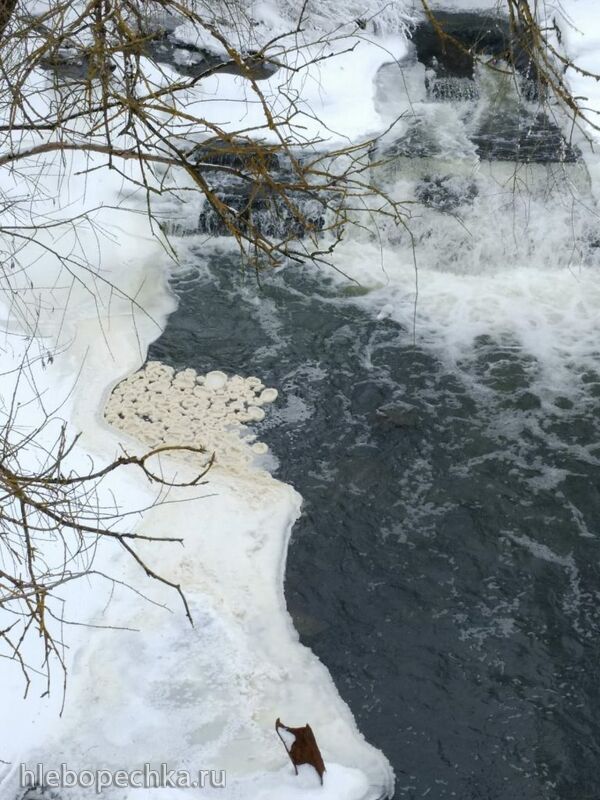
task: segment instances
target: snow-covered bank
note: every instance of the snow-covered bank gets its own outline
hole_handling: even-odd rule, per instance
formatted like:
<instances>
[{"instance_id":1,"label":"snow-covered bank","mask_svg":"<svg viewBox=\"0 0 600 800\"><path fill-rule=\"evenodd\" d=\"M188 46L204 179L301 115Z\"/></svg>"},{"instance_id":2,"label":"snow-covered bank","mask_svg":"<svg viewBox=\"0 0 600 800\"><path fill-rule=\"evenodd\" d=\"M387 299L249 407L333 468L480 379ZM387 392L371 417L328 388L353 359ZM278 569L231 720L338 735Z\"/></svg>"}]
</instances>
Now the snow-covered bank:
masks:
<instances>
[{"instance_id":1,"label":"snow-covered bank","mask_svg":"<svg viewBox=\"0 0 600 800\"><path fill-rule=\"evenodd\" d=\"M407 52L406 38L398 34L371 39L367 36L354 36L344 32L338 39L320 44L301 47L291 55L275 53L274 59L285 65L274 76L260 83L260 90L266 100L269 110L281 124L280 133L270 129L261 103L250 83L241 76L219 73L202 82L201 92L190 103L186 110L200 117L208 103L211 109L211 120L225 130L258 133L266 140L276 142L283 131L299 141L321 141L329 147L367 138L381 132L382 120L374 104L373 84L378 70L382 64L403 58ZM285 84L285 92L280 91Z\"/></svg>"},{"instance_id":2,"label":"snow-covered bank","mask_svg":"<svg viewBox=\"0 0 600 800\"><path fill-rule=\"evenodd\" d=\"M594 76L600 73L600 27L598 23L598 7L594 0L571 0L570 3L548 8L547 15L549 19L553 14L561 32L561 40L560 44L574 65L566 69L566 78L573 94L592 123L600 125L600 91L599 82ZM588 134L597 139L599 132L588 126L584 126Z\"/></svg>"},{"instance_id":3,"label":"snow-covered bank","mask_svg":"<svg viewBox=\"0 0 600 800\"><path fill-rule=\"evenodd\" d=\"M42 697L44 682L36 677L26 699L20 699L22 674L15 662L0 662L1 700L12 721L0 733L0 794L10 800L19 794L19 763L51 769L65 762L72 770L135 769L149 762L175 769L226 769L227 789L215 790L218 797L279 799L316 796L330 800L373 800L392 792L394 775L385 757L365 742L325 668L299 641L284 605L283 582L288 539L300 507L300 496L259 468L240 463L233 469L213 467L206 487L170 489L165 503L151 507L157 493L133 470L113 474L102 486L101 503L118 505L124 528L145 535L181 537L185 544L135 544L149 565L184 590L196 625L191 628L176 592L149 579L139 565L104 541L95 552L94 568L120 582L113 584L98 576L62 587L56 612L70 622L59 629L68 676L65 710L59 719L62 696L59 671L49 697ZM159 334L175 304L167 289L168 247L163 248L145 214L144 198L99 156L68 151L20 160L17 172L5 166L0 178L5 197L15 199L19 225L25 220L34 236L8 239L6 245L15 266L4 274L2 313L7 334L0 372L28 363L16 391L22 406L18 421L24 433L36 425L43 410L58 407L71 435L82 434L68 466L87 471L90 455L96 467L110 462L124 445L129 452L143 453L142 443L108 425L102 416L112 388L143 364L148 346ZM296 120L304 136L344 140L378 129L382 123L374 105L373 78L382 63L405 52L405 43L392 23L401 4L390 4L385 15L389 27L385 38L344 40L338 50L357 44L356 52L329 58L326 43L297 55L299 59L325 58L303 76L292 63L290 89L301 109ZM222 75L205 80L187 99L186 113L203 115L209 106L212 119L226 127L261 128L266 121L246 83L239 77ZM274 730L277 716L292 725L312 724L328 768L323 788L308 773L296 777ZM43 123L58 97L43 72L29 75L32 113ZM189 475L189 466L164 457L161 466L168 474ZM74 124L68 140L90 142L86 122ZM165 75L145 62L145 75L150 85L164 85ZM1 385L6 412L15 386L16 372ZM276 104L281 83L278 77L262 89ZM21 151L39 142L26 131L16 134ZM26 656L36 669L40 654L28 639ZM175 213L193 218L198 209L194 200ZM335 26L337 2L320 9ZM61 103L77 105L77 90L63 92ZM118 166L134 180L141 178L130 162ZM171 199L158 208L168 217L178 204ZM130 793L142 799L151 792L137 789ZM34 189L32 200L23 188L28 181ZM287 25L293 10L277 22ZM60 794L77 797L74 788Z\"/></svg>"},{"instance_id":4,"label":"snow-covered bank","mask_svg":"<svg viewBox=\"0 0 600 800\"><path fill-rule=\"evenodd\" d=\"M407 24L422 13L422 8L403 0L393 0L383 3L378 0L352 0L342 3L337 0L310 1L304 4L289 0L247 0L240 4L218 0L210 6L211 21L218 31L242 53L266 49L267 55L273 56L279 48L283 55L293 42L301 48L316 42L324 50L335 46L335 41L350 35L355 35L354 41L348 41L349 46L355 45L361 37L366 41L406 32ZM227 52L221 41L205 28L183 23L174 30L177 40L226 56Z\"/></svg>"},{"instance_id":5,"label":"snow-covered bank","mask_svg":"<svg viewBox=\"0 0 600 800\"><path fill-rule=\"evenodd\" d=\"M26 700L19 700L21 674L15 662L0 663L3 705L12 720L0 733L0 757L7 762L0 785L3 799L18 794L19 762L44 763L48 769L66 762L71 769L132 769L147 762L169 764L169 768L227 769L228 789L218 791L218 797L310 797L315 787L307 777L296 780L273 727L277 715L290 724L312 723L329 767L324 789L318 788L318 796L343 800L374 798L392 790L392 773L383 755L364 742L324 667L299 642L285 608L282 585L288 536L301 504L296 492L257 469L237 478L215 468L206 487L172 490L167 502L135 518L137 532L183 537L185 545L151 544L139 549L161 574L183 585L196 625L191 629L176 594L146 578L138 566L106 545L99 548L94 566L135 587L142 595L94 579L63 591L66 619L110 628L64 627L69 677L64 714L58 719L62 691L58 681L50 698L39 699L41 684L33 686ZM32 380L18 391L25 402L38 392L48 406L61 404L71 432L83 432L72 462L82 468L89 452L96 465L112 460L122 442L133 452L141 447L109 427L101 417L112 386L143 363L148 345L158 334L174 303L166 287L166 257L141 211L109 208L136 204L123 196L120 179L103 172L104 179L96 182L91 205L107 204L93 215L97 227L52 227L46 241L82 263L89 257L93 270L74 268L75 279L61 272L59 262L36 242L19 248L18 261L33 268L13 276L13 289L18 286L19 305L11 304L12 292L4 296L3 313L13 352L3 360L3 369L17 364L27 347L22 318L28 306L37 324L39 351L54 353L53 363L37 361L28 369ZM116 476L104 489L113 492L123 513L151 504L154 495L140 476ZM83 176L61 184L63 193L85 199ZM41 407L33 400L20 421L25 426L34 424ZM181 472L187 468L165 460L164 468ZM76 173L80 164L72 163L68 172ZM132 789L137 798L150 793Z\"/></svg>"}]
</instances>

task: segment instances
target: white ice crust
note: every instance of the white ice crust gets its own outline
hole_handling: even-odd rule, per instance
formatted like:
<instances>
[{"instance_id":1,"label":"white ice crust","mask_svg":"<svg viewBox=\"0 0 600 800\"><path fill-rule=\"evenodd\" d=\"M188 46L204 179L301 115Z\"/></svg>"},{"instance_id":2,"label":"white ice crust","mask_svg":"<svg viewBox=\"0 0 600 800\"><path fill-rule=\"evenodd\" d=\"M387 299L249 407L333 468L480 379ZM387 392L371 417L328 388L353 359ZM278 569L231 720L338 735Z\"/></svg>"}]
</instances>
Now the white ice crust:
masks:
<instances>
[{"instance_id":1,"label":"white ice crust","mask_svg":"<svg viewBox=\"0 0 600 800\"><path fill-rule=\"evenodd\" d=\"M124 424L117 411L130 403L132 386L160 384L165 394L179 392L180 425L187 423L184 399L193 396L206 415L196 433L218 456L205 486L172 490L166 503L130 520L138 533L181 537L185 544L147 544L139 550L165 576L183 586L195 621L191 627L174 592L148 579L138 566L110 547L100 547L94 566L137 588L140 594L93 579L63 592L70 620L112 628L65 628L69 676L64 714L57 717L62 697L59 680L49 698L40 698L42 683L32 687L26 700L21 697L21 674L13 662L0 661L3 710L11 721L0 733L0 757L8 763L0 774L0 796L10 800L17 794L20 762L58 767L63 762L73 769L133 769L149 762L180 769L227 769L228 788L216 790L219 798L375 798L392 787L392 772L384 756L365 742L323 665L300 642L285 608L283 581L288 537L301 508L299 495L253 463L251 446L234 428L263 415L263 406L276 400L276 391L264 388L259 379L214 372L202 377L185 370L172 377L165 366L151 363L140 373L148 344L158 336L175 304L166 287L165 253L153 238L144 214L120 211L121 227L117 230L113 208L95 216L115 237L100 240L84 229L68 243L85 254L98 247L102 278L80 271L81 284L59 285L63 278L49 257L33 271L33 289L23 279L22 296L29 294L39 313L39 349L56 352L53 363L37 361L30 368L46 406L59 405L72 433L83 432L72 462L84 468L88 452L99 466L123 451L138 452L167 438L141 431L137 415ZM323 790L306 776L296 777L273 727L278 716L291 725L310 723L317 734L328 768ZM151 504L153 494L142 478L130 472L109 485L123 511ZM25 346L9 303L2 303L8 333L4 342L3 370L18 364ZM193 475L198 465L164 457L160 465L165 474ZM120 185L106 173L95 189L107 200L118 201ZM23 407L21 425L35 424L41 401ZM19 252L22 262L35 262L38 244ZM155 414L159 405L144 391L144 414ZM68 293L70 314L65 317L56 298ZM31 382L17 389L23 402L32 398ZM71 790L64 797L90 797L89 790ZM152 790L130 790L136 798L154 797ZM11 388L8 376L3 385L6 399ZM98 302L92 302L87 292L94 287ZM186 797L200 795L202 790L185 790ZM72 179L71 192L82 188ZM180 436L194 428L179 427Z\"/></svg>"},{"instance_id":2,"label":"white ice crust","mask_svg":"<svg viewBox=\"0 0 600 800\"><path fill-rule=\"evenodd\" d=\"M64 587L65 616L75 624L63 629L68 677L65 710L59 718L63 687L57 672L48 698L41 678L23 699L22 675L13 661L0 660L0 694L5 720L0 740L0 797L11 800L19 793L19 763L76 769L134 769L148 762L179 768L227 769L227 789L215 790L219 798L317 798L331 800L372 800L392 791L394 773L383 754L366 743L322 663L299 642L285 605L283 582L288 539L302 500L292 488L273 479L254 458L267 450L245 426L260 420L277 393L251 376L231 376L216 369L202 377L183 371L168 381L164 365L151 365L141 372L149 344L159 336L176 304L167 288L168 249L160 246L140 204L114 171L93 170L104 158L64 152L60 171L53 155L42 156L28 167L45 190L33 209L50 224L31 241L15 243L14 269L0 299L3 335L0 357L4 414L14 389L20 402L19 429L24 432L37 424L44 410L58 409L71 435L82 432L69 466L82 471L108 462L124 451L140 454L157 443L173 444L164 420L171 418L179 441L189 435L217 456L206 485L172 490L166 503L137 515L132 512L151 506L156 494L140 475L130 470L115 476L103 487L108 506L116 499L129 527L143 534L180 537L184 544L140 544L140 553L165 577L183 586L195 621L191 628L176 593L148 578L140 567L107 543L98 548L94 568L134 587L139 593L96 577ZM277 716L291 726L311 723L328 767L323 788L304 772L297 778L273 727ZM141 387L162 381L165 397L184 384L176 409L165 403L162 420L151 423L159 405L148 391L143 412L119 417L119 409L134 406L129 391L134 382ZM193 476L199 464L163 456L160 467L166 475ZM153 790L105 791L106 798L154 798ZM28 345L25 330L36 331L25 378L16 379ZM3 190L18 197L22 189L17 176L4 170ZM74 210L91 214L76 227L60 222ZM339 121L348 93L327 100ZM67 798L91 797L90 790L63 790ZM374 50L369 51L367 82L376 69ZM69 271L64 271L54 253L69 254ZM352 65L352 82L362 86ZM186 790L186 796L201 795L201 790ZM196 402L185 408L191 392ZM202 404L205 414L192 415ZM379 63L389 57L379 50ZM27 656L40 659L34 648Z\"/></svg>"}]
</instances>

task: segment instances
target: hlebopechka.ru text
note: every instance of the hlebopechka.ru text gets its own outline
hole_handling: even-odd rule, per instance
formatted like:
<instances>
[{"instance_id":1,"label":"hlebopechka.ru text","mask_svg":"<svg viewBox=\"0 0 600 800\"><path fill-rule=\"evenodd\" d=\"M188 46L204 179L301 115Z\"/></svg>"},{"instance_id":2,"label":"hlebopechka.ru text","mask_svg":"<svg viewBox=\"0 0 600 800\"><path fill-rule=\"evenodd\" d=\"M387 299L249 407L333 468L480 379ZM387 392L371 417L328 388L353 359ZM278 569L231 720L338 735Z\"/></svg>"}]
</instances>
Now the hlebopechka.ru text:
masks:
<instances>
[{"instance_id":1,"label":"hlebopechka.ru text","mask_svg":"<svg viewBox=\"0 0 600 800\"><path fill-rule=\"evenodd\" d=\"M81 770L70 770L65 762L57 769L48 768L43 764L39 763L33 768L23 762L20 766L20 783L22 788L69 788L76 787L94 789L99 795L105 789L114 788L226 788L226 770L202 769L194 771L189 770L169 769L167 764L161 764L156 768L147 763L141 768L132 770L87 769Z\"/></svg>"}]
</instances>

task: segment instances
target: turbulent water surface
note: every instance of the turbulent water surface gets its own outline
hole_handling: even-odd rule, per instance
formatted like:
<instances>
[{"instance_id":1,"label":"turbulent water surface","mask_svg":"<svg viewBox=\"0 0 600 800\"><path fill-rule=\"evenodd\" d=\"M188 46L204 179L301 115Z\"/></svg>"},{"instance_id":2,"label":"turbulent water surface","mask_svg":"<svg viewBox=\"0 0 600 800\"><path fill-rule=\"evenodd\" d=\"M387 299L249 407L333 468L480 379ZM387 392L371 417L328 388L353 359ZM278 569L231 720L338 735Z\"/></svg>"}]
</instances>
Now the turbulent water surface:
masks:
<instances>
[{"instance_id":1,"label":"turbulent water surface","mask_svg":"<svg viewBox=\"0 0 600 800\"><path fill-rule=\"evenodd\" d=\"M259 431L280 461L275 475L293 484L305 498L304 513L294 530L285 582L288 605L302 638L324 660L365 735L389 756L397 773L397 797L558 799L595 797L600 708L596 675L600 570L598 562L600 375L587 374L585 404L575 406L565 395L543 410L533 387L536 362L513 342L481 336L474 345L468 370L476 381L471 389L429 352L413 344L412 334L391 320L380 320L341 297L337 286L325 276L290 270L257 286L252 275L241 277L234 257L216 252L175 283L181 305L149 355L179 366L257 374L281 390L280 406Z\"/></svg>"},{"instance_id":2,"label":"turbulent water surface","mask_svg":"<svg viewBox=\"0 0 600 800\"><path fill-rule=\"evenodd\" d=\"M597 217L588 174L579 152L539 108L533 95L498 85L497 74L478 72L461 57L451 70L444 69L427 36L415 37L417 48L405 64L382 67L376 87L379 107L394 118L412 101L401 131L380 145L393 163L380 178L398 194L416 202L410 223L413 239L402 229L381 229L379 243L391 253L392 278L382 266L382 285L365 297L327 271L293 267L261 281L242 273L231 249L198 245L173 284L181 303L149 355L182 367L256 375L281 392L278 408L257 429L276 457L275 475L297 488L306 501L290 545L286 581L288 607L303 641L324 661L367 738L389 756L397 775L396 796L498 800L583 800L597 797L600 703L597 676L600 586L599 544L600 490L600 363L594 272L598 257ZM370 267L378 247L358 240L338 262L338 267ZM422 271L416 297L411 249L415 242Z\"/></svg>"}]
</instances>

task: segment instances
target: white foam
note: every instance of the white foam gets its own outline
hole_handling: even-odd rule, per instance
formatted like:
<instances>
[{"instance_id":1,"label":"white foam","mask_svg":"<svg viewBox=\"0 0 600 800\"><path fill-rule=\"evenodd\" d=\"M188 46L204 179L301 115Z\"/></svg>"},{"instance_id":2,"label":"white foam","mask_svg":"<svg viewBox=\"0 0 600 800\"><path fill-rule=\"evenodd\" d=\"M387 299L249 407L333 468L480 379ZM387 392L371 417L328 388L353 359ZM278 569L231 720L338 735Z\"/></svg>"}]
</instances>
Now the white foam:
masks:
<instances>
[{"instance_id":1,"label":"white foam","mask_svg":"<svg viewBox=\"0 0 600 800\"><path fill-rule=\"evenodd\" d=\"M484 71L478 78L489 83L476 103L430 102L414 87L425 79L418 65L403 69L411 80L390 82L387 67L377 77L379 109L392 106L395 112L406 111L406 124L419 119L437 154L426 157L394 157L390 164L373 169L373 180L404 204L405 226L379 222L375 233L356 232L337 249L332 261L339 271L369 289L368 294L353 301L371 309L380 321L390 317L401 323L421 345L434 348L452 368L465 374L479 336L487 335L501 342L510 341L535 360L531 387L545 399L556 393L577 394L582 388L581 375L587 370L598 370L600 322L597 272L600 261L596 231L600 220L596 199L600 174L599 159L587 146L582 163L518 164L511 162L480 162L467 138L499 89ZM440 182L450 201L450 210L439 210L421 201L423 186L435 185ZM383 157L393 147L401 131L393 131L382 145Z\"/></svg>"},{"instance_id":2,"label":"white foam","mask_svg":"<svg viewBox=\"0 0 600 800\"><path fill-rule=\"evenodd\" d=\"M174 447L189 447L189 451L178 451L178 459L204 468L214 459L215 464L231 473L249 473L254 454L265 455L269 448L261 442L250 445L240 431L245 424L260 421L265 418L265 412L260 406L274 401L278 395L276 389L264 389L259 379L254 377L228 376L220 371L212 371L203 376L188 368L177 373L172 368L158 362L148 362L143 368L117 385L110 396L104 414L106 421L117 429L145 443L149 448Z\"/></svg>"}]
</instances>

